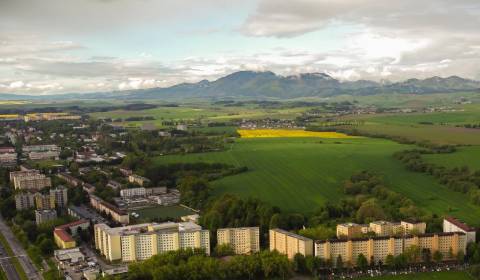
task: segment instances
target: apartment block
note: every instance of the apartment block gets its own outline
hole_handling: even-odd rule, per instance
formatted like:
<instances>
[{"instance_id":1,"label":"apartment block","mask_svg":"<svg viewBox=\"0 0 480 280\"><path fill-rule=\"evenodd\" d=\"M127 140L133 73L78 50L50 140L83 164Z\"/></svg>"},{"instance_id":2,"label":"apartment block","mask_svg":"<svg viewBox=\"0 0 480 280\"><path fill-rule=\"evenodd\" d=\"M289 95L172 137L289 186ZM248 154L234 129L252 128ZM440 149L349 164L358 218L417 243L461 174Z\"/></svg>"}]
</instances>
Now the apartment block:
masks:
<instances>
[{"instance_id":1,"label":"apartment block","mask_svg":"<svg viewBox=\"0 0 480 280\"><path fill-rule=\"evenodd\" d=\"M15 189L24 190L39 190L51 186L51 179L40 173L36 170L31 170L27 171L22 171L10 172L10 180L13 181Z\"/></svg>"},{"instance_id":2,"label":"apartment block","mask_svg":"<svg viewBox=\"0 0 480 280\"><path fill-rule=\"evenodd\" d=\"M47 194L35 193L34 197L35 199L35 205L37 210L44 210L51 209L55 209L55 197L50 196L50 194Z\"/></svg>"},{"instance_id":3,"label":"apartment block","mask_svg":"<svg viewBox=\"0 0 480 280\"><path fill-rule=\"evenodd\" d=\"M0 166L8 166L6 167L14 166L17 162L17 154L15 153L0 153Z\"/></svg>"},{"instance_id":4,"label":"apartment block","mask_svg":"<svg viewBox=\"0 0 480 280\"><path fill-rule=\"evenodd\" d=\"M28 146L23 146L22 151L24 152L22 153L39 152L56 151L60 151L60 148L56 145L32 145Z\"/></svg>"},{"instance_id":5,"label":"apartment block","mask_svg":"<svg viewBox=\"0 0 480 280\"><path fill-rule=\"evenodd\" d=\"M231 246L236 254L249 254L261 251L260 250L260 236L258 227L243 227L241 228L225 228L217 230L217 241L219 245L227 244Z\"/></svg>"},{"instance_id":6,"label":"apartment block","mask_svg":"<svg viewBox=\"0 0 480 280\"><path fill-rule=\"evenodd\" d=\"M125 225L129 223L129 215L128 213L109 203L96 196L91 194L90 197L90 203L92 207L99 211L110 215L114 221Z\"/></svg>"},{"instance_id":7,"label":"apartment block","mask_svg":"<svg viewBox=\"0 0 480 280\"><path fill-rule=\"evenodd\" d=\"M59 159L60 153L59 151L45 151L43 152L29 152L28 155L29 159L32 160L49 160L47 159L57 160Z\"/></svg>"},{"instance_id":8,"label":"apartment block","mask_svg":"<svg viewBox=\"0 0 480 280\"><path fill-rule=\"evenodd\" d=\"M142 197L146 196L146 189L142 187L138 188L133 188L123 189L120 191L120 195L122 198L139 197L141 196Z\"/></svg>"},{"instance_id":9,"label":"apartment block","mask_svg":"<svg viewBox=\"0 0 480 280\"><path fill-rule=\"evenodd\" d=\"M400 222L378 221L371 222L369 225L358 224L354 223L346 223L337 225L337 238L343 239L347 238L348 239L362 237L362 235L371 232L378 236L390 236L394 235L417 234L422 234L426 232L426 223L412 220L405 220Z\"/></svg>"},{"instance_id":10,"label":"apartment block","mask_svg":"<svg viewBox=\"0 0 480 280\"><path fill-rule=\"evenodd\" d=\"M364 224L349 223L345 223L343 224L338 224L336 230L336 234L338 238L350 238L359 237L363 234L365 234L369 232L369 226Z\"/></svg>"},{"instance_id":11,"label":"apartment block","mask_svg":"<svg viewBox=\"0 0 480 280\"><path fill-rule=\"evenodd\" d=\"M466 234L467 238L467 243L474 242L476 242L476 229L472 227L471 227L457 219L453 217L446 217L443 221L443 231L446 232L462 232Z\"/></svg>"},{"instance_id":12,"label":"apartment block","mask_svg":"<svg viewBox=\"0 0 480 280\"><path fill-rule=\"evenodd\" d=\"M57 218L57 215L56 210L52 209L48 210L35 210L35 220L37 225L53 220Z\"/></svg>"},{"instance_id":13,"label":"apartment block","mask_svg":"<svg viewBox=\"0 0 480 280\"><path fill-rule=\"evenodd\" d=\"M58 188L50 190L50 195L53 200L54 200L56 207L58 207L63 208L67 206L68 202L68 189L62 186L59 186Z\"/></svg>"},{"instance_id":14,"label":"apartment block","mask_svg":"<svg viewBox=\"0 0 480 280\"><path fill-rule=\"evenodd\" d=\"M418 246L421 250L426 249L430 250L432 254L437 251L441 252L445 260L452 259L461 251L465 253L467 241L466 234L459 232L448 232L446 233L427 234L415 235L411 235L400 237L388 237L388 236L369 238L359 238L347 240L341 240L337 239L333 240L319 241L315 241L315 256L319 257L326 260L331 260L335 266L339 255L343 262L355 266L358 256L362 253L369 261L373 260L377 264L380 260L384 263L388 255L396 256L402 253L408 248L412 246Z\"/></svg>"},{"instance_id":15,"label":"apartment block","mask_svg":"<svg viewBox=\"0 0 480 280\"><path fill-rule=\"evenodd\" d=\"M112 228L105 224L97 224L94 226L95 238L95 246L106 259L110 261L119 260L125 262L139 261L147 259L155 255L170 251L191 248L200 248L205 250L208 255L210 252L210 238L208 230L203 230L199 225L192 223L176 223L168 222L159 224L153 223L134 225L122 227Z\"/></svg>"},{"instance_id":16,"label":"apartment block","mask_svg":"<svg viewBox=\"0 0 480 280\"><path fill-rule=\"evenodd\" d=\"M289 259L293 259L293 258L297 253L301 254L305 256L313 255L313 240L290 232L280 229L270 229L269 234L270 249L271 251L275 250L283 254L287 255Z\"/></svg>"},{"instance_id":17,"label":"apartment block","mask_svg":"<svg viewBox=\"0 0 480 280\"><path fill-rule=\"evenodd\" d=\"M15 195L15 200L16 208L17 210L21 210L33 208L35 207L35 198L33 193L32 193L26 192L28 193L19 193Z\"/></svg>"},{"instance_id":18,"label":"apartment block","mask_svg":"<svg viewBox=\"0 0 480 280\"><path fill-rule=\"evenodd\" d=\"M128 180L130 183L134 183L139 185L142 186L143 186L150 182L151 181L147 178L134 174L128 176Z\"/></svg>"}]
</instances>

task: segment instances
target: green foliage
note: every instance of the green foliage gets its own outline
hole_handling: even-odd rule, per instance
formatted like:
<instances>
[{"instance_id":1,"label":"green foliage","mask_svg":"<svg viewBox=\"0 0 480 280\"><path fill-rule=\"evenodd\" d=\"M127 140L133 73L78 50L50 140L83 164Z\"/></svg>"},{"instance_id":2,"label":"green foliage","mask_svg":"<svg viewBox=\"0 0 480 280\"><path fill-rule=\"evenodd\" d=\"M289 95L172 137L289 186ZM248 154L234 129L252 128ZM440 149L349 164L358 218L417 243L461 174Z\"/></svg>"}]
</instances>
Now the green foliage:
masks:
<instances>
[{"instance_id":1,"label":"green foliage","mask_svg":"<svg viewBox=\"0 0 480 280\"><path fill-rule=\"evenodd\" d=\"M312 228L308 228L299 230L298 234L310 238L314 240L324 240L333 238L336 236L336 232L333 228L322 225L318 225L318 226Z\"/></svg>"},{"instance_id":2,"label":"green foliage","mask_svg":"<svg viewBox=\"0 0 480 280\"><path fill-rule=\"evenodd\" d=\"M359 254L357 257L356 264L361 270L363 270L368 267L369 263L367 259L363 254Z\"/></svg>"},{"instance_id":3,"label":"green foliage","mask_svg":"<svg viewBox=\"0 0 480 280\"><path fill-rule=\"evenodd\" d=\"M230 256L234 255L235 253L233 248L228 244L221 244L223 245L217 244L214 251L215 256L219 257Z\"/></svg>"}]
</instances>

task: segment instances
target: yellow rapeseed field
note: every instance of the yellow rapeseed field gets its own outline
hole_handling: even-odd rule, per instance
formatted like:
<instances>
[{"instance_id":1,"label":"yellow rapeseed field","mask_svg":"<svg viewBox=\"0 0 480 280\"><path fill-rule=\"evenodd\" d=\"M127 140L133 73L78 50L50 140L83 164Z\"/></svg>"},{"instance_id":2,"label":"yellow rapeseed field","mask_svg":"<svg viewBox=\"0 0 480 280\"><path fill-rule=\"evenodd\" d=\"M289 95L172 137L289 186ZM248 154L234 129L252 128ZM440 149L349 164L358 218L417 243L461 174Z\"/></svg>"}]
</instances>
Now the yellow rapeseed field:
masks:
<instances>
[{"instance_id":1,"label":"yellow rapeseed field","mask_svg":"<svg viewBox=\"0 0 480 280\"><path fill-rule=\"evenodd\" d=\"M266 129L244 130L241 129L236 131L240 134L241 138L263 138L286 137L308 137L331 138L359 138L355 136L350 136L342 133L332 132L318 132L299 130L277 129Z\"/></svg>"}]
</instances>

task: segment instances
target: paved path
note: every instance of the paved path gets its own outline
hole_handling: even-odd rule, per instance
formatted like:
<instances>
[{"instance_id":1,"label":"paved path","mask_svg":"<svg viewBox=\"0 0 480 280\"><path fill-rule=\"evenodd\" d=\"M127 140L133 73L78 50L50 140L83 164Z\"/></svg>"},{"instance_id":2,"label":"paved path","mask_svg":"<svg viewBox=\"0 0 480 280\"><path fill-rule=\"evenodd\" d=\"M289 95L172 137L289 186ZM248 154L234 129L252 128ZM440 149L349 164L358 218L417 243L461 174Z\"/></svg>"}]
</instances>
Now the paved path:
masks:
<instances>
[{"instance_id":1,"label":"paved path","mask_svg":"<svg viewBox=\"0 0 480 280\"><path fill-rule=\"evenodd\" d=\"M21 245L15 237L9 227L5 223L2 217L0 215L0 231L3 235L7 241L11 248L15 256L18 256L18 259L27 276L28 280L43 280L43 278L37 270Z\"/></svg>"}]
</instances>

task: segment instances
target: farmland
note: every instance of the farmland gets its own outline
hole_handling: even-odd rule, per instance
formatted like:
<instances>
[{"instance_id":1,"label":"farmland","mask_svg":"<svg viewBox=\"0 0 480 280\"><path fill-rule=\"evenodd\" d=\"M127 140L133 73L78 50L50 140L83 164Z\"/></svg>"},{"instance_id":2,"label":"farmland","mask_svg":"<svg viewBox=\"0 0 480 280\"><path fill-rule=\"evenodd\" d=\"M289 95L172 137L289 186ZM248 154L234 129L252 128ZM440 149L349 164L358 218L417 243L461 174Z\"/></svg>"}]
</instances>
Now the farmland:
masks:
<instances>
[{"instance_id":1,"label":"farmland","mask_svg":"<svg viewBox=\"0 0 480 280\"><path fill-rule=\"evenodd\" d=\"M253 130L238 130L238 132L242 138L266 138L289 137L308 137L329 138L341 139L350 138L357 138L357 137L335 132L318 132L299 130L275 129L257 129Z\"/></svg>"},{"instance_id":2,"label":"farmland","mask_svg":"<svg viewBox=\"0 0 480 280\"><path fill-rule=\"evenodd\" d=\"M436 164L450 168L461 167L466 166L475 171L480 169L480 146L470 146L468 147L463 147L457 148L457 152L449 154L438 154L424 155L425 161Z\"/></svg>"},{"instance_id":3,"label":"farmland","mask_svg":"<svg viewBox=\"0 0 480 280\"><path fill-rule=\"evenodd\" d=\"M368 169L383 175L390 188L411 198L420 207L436 214L453 214L472 224L478 224L478 215L480 215L480 208L469 203L466 195L451 191L435 182L433 178L422 174L407 171L402 164L391 156L394 152L410 148L408 146L381 139L360 138L356 139L284 138L254 138L252 139L239 139L225 151L200 154L178 155L157 157L154 161L158 164L178 162L219 162L248 167L249 171L241 174L223 178L212 183L215 194L234 193L244 197L255 197L286 210L307 213L326 202L335 202L343 198L342 185L349 176L358 171Z\"/></svg>"}]
</instances>

